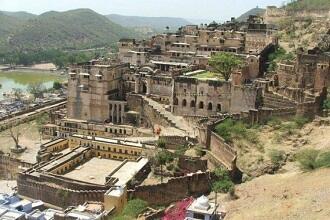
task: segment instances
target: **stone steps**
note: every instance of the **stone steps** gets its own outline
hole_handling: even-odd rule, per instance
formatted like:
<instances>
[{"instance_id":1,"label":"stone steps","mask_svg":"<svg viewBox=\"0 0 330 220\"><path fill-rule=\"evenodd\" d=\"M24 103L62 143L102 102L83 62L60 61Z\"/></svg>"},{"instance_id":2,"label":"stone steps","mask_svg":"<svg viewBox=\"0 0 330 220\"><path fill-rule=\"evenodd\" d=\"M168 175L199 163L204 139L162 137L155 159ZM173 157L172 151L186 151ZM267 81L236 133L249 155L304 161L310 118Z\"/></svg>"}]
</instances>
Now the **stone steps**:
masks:
<instances>
[{"instance_id":1,"label":"stone steps","mask_svg":"<svg viewBox=\"0 0 330 220\"><path fill-rule=\"evenodd\" d=\"M162 117L172 126L187 133L188 135L189 136L193 134L193 130L184 119L184 118L180 116L176 116L166 110L163 106L163 105L145 96L142 96L143 98L148 104L150 106Z\"/></svg>"},{"instance_id":2,"label":"stone steps","mask_svg":"<svg viewBox=\"0 0 330 220\"><path fill-rule=\"evenodd\" d=\"M296 103L287 98L284 97L276 94L270 93L265 93L263 99L263 106L265 107L272 108L278 110L287 109L289 108L293 110L291 111L295 111Z\"/></svg>"}]
</instances>

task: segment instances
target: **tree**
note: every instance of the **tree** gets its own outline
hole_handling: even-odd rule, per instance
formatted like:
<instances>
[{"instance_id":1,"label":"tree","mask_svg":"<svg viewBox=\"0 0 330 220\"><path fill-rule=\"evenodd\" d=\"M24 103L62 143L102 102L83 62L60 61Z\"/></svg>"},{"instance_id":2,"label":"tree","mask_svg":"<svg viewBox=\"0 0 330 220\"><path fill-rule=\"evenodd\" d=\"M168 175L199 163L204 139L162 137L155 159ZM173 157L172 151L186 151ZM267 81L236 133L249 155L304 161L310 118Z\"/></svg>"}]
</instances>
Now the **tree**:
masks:
<instances>
[{"instance_id":1,"label":"tree","mask_svg":"<svg viewBox=\"0 0 330 220\"><path fill-rule=\"evenodd\" d=\"M158 140L157 145L157 147L161 149L165 149L166 147L166 142L162 140Z\"/></svg>"},{"instance_id":2,"label":"tree","mask_svg":"<svg viewBox=\"0 0 330 220\"><path fill-rule=\"evenodd\" d=\"M155 160L158 165L160 166L161 176L161 182L163 182L163 166L167 164L169 162L173 161L174 158L173 157L170 152L167 151L162 149L160 152L159 151L155 157Z\"/></svg>"},{"instance_id":3,"label":"tree","mask_svg":"<svg viewBox=\"0 0 330 220\"><path fill-rule=\"evenodd\" d=\"M14 91L13 95L14 93L15 100L20 100L18 101L22 100L23 94L23 90L19 88L13 88L13 93Z\"/></svg>"},{"instance_id":4,"label":"tree","mask_svg":"<svg viewBox=\"0 0 330 220\"><path fill-rule=\"evenodd\" d=\"M22 147L19 144L19 139L21 135L21 133L19 129L19 127L13 128L14 127L10 127L9 130L9 134L10 136L13 140L15 144L15 148L18 149Z\"/></svg>"},{"instance_id":5,"label":"tree","mask_svg":"<svg viewBox=\"0 0 330 220\"><path fill-rule=\"evenodd\" d=\"M40 83L31 83L33 84L29 84L27 89L29 93L31 93L34 97L35 98L41 98L43 95L44 90L45 92L45 87Z\"/></svg>"},{"instance_id":6,"label":"tree","mask_svg":"<svg viewBox=\"0 0 330 220\"><path fill-rule=\"evenodd\" d=\"M217 194L220 193L227 193L234 194L235 192L235 186L231 179L227 170L222 168L216 168L214 172L216 179L215 177L215 181L213 181L212 187L212 191L216 192L215 193L215 199L217 203Z\"/></svg>"},{"instance_id":7,"label":"tree","mask_svg":"<svg viewBox=\"0 0 330 220\"><path fill-rule=\"evenodd\" d=\"M36 118L36 121L39 134L40 139L40 143L41 143L41 139L42 131L43 126L46 124L49 118L49 117L48 113L44 113L42 114Z\"/></svg>"},{"instance_id":8,"label":"tree","mask_svg":"<svg viewBox=\"0 0 330 220\"><path fill-rule=\"evenodd\" d=\"M227 81L229 80L233 70L238 67L242 64L242 60L234 54L225 52L221 52L214 55L213 55L209 61L210 66L212 66L215 70L216 72L221 74L225 79Z\"/></svg>"},{"instance_id":9,"label":"tree","mask_svg":"<svg viewBox=\"0 0 330 220\"><path fill-rule=\"evenodd\" d=\"M62 84L60 82L56 81L54 81L53 85L53 89L58 90L62 88Z\"/></svg>"}]
</instances>

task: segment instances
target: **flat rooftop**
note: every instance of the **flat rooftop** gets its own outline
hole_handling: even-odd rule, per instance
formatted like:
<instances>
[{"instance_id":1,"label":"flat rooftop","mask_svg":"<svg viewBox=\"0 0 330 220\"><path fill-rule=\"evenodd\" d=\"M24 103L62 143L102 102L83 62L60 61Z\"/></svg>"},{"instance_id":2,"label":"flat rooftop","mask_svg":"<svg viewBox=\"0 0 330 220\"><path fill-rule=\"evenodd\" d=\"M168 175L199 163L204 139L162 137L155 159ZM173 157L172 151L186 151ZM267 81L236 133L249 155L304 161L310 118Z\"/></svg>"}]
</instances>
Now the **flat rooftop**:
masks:
<instances>
[{"instance_id":1,"label":"flat rooftop","mask_svg":"<svg viewBox=\"0 0 330 220\"><path fill-rule=\"evenodd\" d=\"M138 172L148 163L148 159L146 158L142 158L138 161L128 161L119 169L111 176L114 177L118 178L119 181L114 184L117 186L121 186L126 185L126 183L130 181L136 174Z\"/></svg>"},{"instance_id":2,"label":"flat rooftop","mask_svg":"<svg viewBox=\"0 0 330 220\"><path fill-rule=\"evenodd\" d=\"M105 178L112 172L120 166L123 162L123 161L112 160L108 159L102 159L95 157L90 160L82 165L76 168L72 171L67 173L63 176L68 178L86 182L94 184L104 185L106 181Z\"/></svg>"}]
</instances>

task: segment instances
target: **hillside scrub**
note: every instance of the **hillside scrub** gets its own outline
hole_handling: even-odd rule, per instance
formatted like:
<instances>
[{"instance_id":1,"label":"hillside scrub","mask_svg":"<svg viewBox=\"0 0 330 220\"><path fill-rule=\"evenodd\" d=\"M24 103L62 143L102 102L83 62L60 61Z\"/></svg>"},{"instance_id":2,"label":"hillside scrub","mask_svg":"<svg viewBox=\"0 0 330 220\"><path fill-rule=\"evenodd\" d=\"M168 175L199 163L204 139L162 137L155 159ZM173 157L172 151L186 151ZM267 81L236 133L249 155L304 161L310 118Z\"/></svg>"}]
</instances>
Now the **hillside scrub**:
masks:
<instances>
[{"instance_id":1,"label":"hillside scrub","mask_svg":"<svg viewBox=\"0 0 330 220\"><path fill-rule=\"evenodd\" d=\"M232 142L234 138L235 139L244 139L251 143L257 144L259 141L258 136L255 130L256 129L253 129L248 125L240 121L235 121L231 119L227 119L223 121L223 122L216 126L215 130L217 134L218 134L227 142Z\"/></svg>"},{"instance_id":2,"label":"hillside scrub","mask_svg":"<svg viewBox=\"0 0 330 220\"><path fill-rule=\"evenodd\" d=\"M269 156L271 160L272 164L273 164L278 167L284 162L286 155L285 157L285 152L283 151L278 150L274 149L269 152Z\"/></svg>"},{"instance_id":3,"label":"hillside scrub","mask_svg":"<svg viewBox=\"0 0 330 220\"><path fill-rule=\"evenodd\" d=\"M140 214L144 211L146 210L148 203L140 199L134 199L129 201L128 202L124 209L122 213L114 218L114 220L125 220L134 219Z\"/></svg>"},{"instance_id":4,"label":"hillside scrub","mask_svg":"<svg viewBox=\"0 0 330 220\"><path fill-rule=\"evenodd\" d=\"M328 0L293 0L291 3L287 4L286 9L290 11L300 11L304 10L308 11L313 10L323 10L330 9L330 1Z\"/></svg>"},{"instance_id":5,"label":"hillside scrub","mask_svg":"<svg viewBox=\"0 0 330 220\"><path fill-rule=\"evenodd\" d=\"M320 150L312 149L304 149L297 153L295 156L296 161L298 161L302 170L307 171L309 171L324 167L330 167L330 151L322 152Z\"/></svg>"},{"instance_id":6,"label":"hillside scrub","mask_svg":"<svg viewBox=\"0 0 330 220\"><path fill-rule=\"evenodd\" d=\"M287 53L284 48L280 47L277 47L274 52L270 54L269 53L268 59L270 63L269 68L268 66L268 71L275 71L277 67L277 63L281 61L289 61L294 59L295 57L293 53Z\"/></svg>"}]
</instances>

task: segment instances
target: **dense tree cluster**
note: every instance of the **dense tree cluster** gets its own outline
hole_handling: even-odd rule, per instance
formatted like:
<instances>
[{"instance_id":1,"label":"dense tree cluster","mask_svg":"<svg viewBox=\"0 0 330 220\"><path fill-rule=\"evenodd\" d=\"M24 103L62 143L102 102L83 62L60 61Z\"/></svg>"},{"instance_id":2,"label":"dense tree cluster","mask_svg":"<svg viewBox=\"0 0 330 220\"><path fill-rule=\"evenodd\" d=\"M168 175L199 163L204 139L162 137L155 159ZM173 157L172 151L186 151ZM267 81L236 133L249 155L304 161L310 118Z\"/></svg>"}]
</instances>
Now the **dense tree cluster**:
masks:
<instances>
[{"instance_id":1,"label":"dense tree cluster","mask_svg":"<svg viewBox=\"0 0 330 220\"><path fill-rule=\"evenodd\" d=\"M91 59L101 56L100 52L64 52L60 50L51 49L49 50L38 51L22 52L15 52L0 54L0 63L4 64L21 65L27 66L32 65L37 63L50 62L55 64L58 68L62 68L69 64L77 63L81 62L85 62Z\"/></svg>"}]
</instances>

